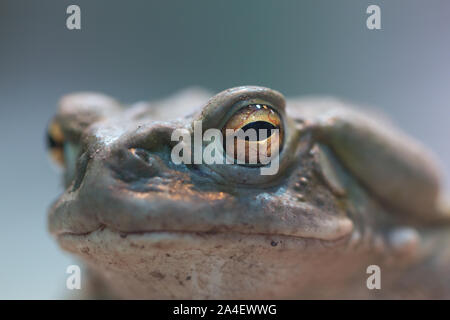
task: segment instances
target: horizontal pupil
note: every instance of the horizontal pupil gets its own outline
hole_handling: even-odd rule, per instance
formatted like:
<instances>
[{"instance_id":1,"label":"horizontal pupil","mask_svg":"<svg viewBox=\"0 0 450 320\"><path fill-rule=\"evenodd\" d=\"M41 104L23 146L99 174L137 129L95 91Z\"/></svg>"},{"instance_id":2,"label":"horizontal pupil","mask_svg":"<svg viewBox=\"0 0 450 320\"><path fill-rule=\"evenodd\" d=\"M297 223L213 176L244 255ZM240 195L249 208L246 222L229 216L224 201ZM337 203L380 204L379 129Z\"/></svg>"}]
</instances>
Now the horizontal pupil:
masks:
<instances>
[{"instance_id":1,"label":"horizontal pupil","mask_svg":"<svg viewBox=\"0 0 450 320\"><path fill-rule=\"evenodd\" d=\"M47 134L47 148L52 149L62 149L63 147L63 143L59 142L58 142L54 139L53 138L50 134Z\"/></svg>"},{"instance_id":2,"label":"horizontal pupil","mask_svg":"<svg viewBox=\"0 0 450 320\"><path fill-rule=\"evenodd\" d=\"M253 129L256 131L257 141L261 140L260 139L260 133L259 130L267 130L266 136L261 138L266 138L270 137L272 133L271 132L272 129L277 129L274 125L268 122L264 121L257 121L249 123L240 129L244 131L244 133L249 129ZM249 140L248 136L247 138L246 136L246 140Z\"/></svg>"}]
</instances>

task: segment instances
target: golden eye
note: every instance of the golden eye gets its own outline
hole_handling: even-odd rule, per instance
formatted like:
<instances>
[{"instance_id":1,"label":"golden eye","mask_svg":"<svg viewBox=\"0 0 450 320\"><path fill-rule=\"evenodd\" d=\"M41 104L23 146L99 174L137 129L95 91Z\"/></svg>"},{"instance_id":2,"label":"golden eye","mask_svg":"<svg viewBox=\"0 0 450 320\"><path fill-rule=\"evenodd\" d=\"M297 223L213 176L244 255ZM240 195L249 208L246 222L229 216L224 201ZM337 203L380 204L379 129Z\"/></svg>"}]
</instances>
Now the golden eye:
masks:
<instances>
[{"instance_id":1,"label":"golden eye","mask_svg":"<svg viewBox=\"0 0 450 320\"><path fill-rule=\"evenodd\" d=\"M51 159L60 166L64 166L65 162L64 155L64 136L63 132L61 128L58 124L53 121L48 127L47 134L47 146Z\"/></svg>"},{"instance_id":2,"label":"golden eye","mask_svg":"<svg viewBox=\"0 0 450 320\"><path fill-rule=\"evenodd\" d=\"M249 104L236 112L227 122L222 129L222 133L224 137L224 146L226 153L240 163L257 164L265 164L262 157L271 157L273 151L281 151L284 132L280 115L273 108L266 104Z\"/></svg>"}]
</instances>

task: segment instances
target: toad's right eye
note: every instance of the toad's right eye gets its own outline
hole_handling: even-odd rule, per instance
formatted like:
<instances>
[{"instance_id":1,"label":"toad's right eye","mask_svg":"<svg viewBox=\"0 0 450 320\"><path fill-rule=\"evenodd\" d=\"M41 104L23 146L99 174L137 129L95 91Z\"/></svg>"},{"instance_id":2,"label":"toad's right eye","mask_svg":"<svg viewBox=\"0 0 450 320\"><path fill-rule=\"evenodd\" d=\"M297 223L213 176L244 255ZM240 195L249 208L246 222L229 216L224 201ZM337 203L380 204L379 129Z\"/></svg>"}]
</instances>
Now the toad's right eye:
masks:
<instances>
[{"instance_id":1,"label":"toad's right eye","mask_svg":"<svg viewBox=\"0 0 450 320\"><path fill-rule=\"evenodd\" d=\"M46 141L47 139L47 148L49 153L52 160L60 166L63 167L65 166L64 151L64 135L60 125L52 121L48 127Z\"/></svg>"},{"instance_id":2,"label":"toad's right eye","mask_svg":"<svg viewBox=\"0 0 450 320\"><path fill-rule=\"evenodd\" d=\"M280 115L274 108L267 104L248 104L232 115L222 129L222 132L225 137L224 147L228 156L245 163L249 163L250 155L255 154L256 164L260 164L259 162L260 152L270 157L272 150L276 149L281 150L283 146L283 139L284 131L282 119ZM245 149L245 153L239 152L238 139L243 141ZM236 136L236 130L242 130L243 137ZM254 131L254 137L244 135L249 131ZM227 142L231 136L235 144L227 144Z\"/></svg>"}]
</instances>

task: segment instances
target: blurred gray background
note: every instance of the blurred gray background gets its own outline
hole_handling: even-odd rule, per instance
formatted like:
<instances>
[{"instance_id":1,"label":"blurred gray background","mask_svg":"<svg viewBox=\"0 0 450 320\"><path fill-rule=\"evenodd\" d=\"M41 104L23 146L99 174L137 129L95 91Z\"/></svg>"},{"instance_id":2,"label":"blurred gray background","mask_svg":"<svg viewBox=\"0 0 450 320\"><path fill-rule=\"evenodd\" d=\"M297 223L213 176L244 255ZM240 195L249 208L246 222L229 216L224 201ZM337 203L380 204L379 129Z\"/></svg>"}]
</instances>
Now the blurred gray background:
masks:
<instances>
[{"instance_id":1,"label":"blurred gray background","mask_svg":"<svg viewBox=\"0 0 450 320\"><path fill-rule=\"evenodd\" d=\"M450 163L449 137L450 95L450 2L445 0L349 1L277 1L273 0L183 1L121 1L1 0L0 5L0 200L0 298L58 298L65 294L66 266L74 261L67 255L62 253L46 231L46 209L61 191L59 175L47 159L44 142L45 128L61 95L72 91L89 90L105 92L124 102L161 98L187 86L200 85L215 92L237 85L253 84L273 87L288 96L318 94L333 95L376 107L383 111L408 133L422 141L439 156L446 173L443 178L448 182ZM366 9L370 3L381 6L382 31L371 31L366 28ZM66 27L66 8L70 3L81 6L82 30L69 31Z\"/></svg>"}]
</instances>

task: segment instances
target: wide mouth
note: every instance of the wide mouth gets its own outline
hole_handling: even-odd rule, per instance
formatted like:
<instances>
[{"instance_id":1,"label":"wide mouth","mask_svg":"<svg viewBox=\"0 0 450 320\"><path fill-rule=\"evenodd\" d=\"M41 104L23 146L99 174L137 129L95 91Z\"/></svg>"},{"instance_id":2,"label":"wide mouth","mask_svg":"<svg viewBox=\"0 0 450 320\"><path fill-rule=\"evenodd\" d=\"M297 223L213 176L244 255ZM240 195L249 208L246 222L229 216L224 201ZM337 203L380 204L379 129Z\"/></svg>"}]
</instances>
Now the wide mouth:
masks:
<instances>
[{"instance_id":1,"label":"wide mouth","mask_svg":"<svg viewBox=\"0 0 450 320\"><path fill-rule=\"evenodd\" d=\"M105 227L121 234L130 234L168 232L175 234L217 234L236 233L245 235L286 236L304 239L314 239L333 241L349 235L353 229L353 223L346 215L326 207L319 207L311 203L294 201L295 194L281 187L264 190L244 189L238 192L225 192L219 189L203 189L193 182L189 173L165 169L164 173L136 180L132 179L118 178L108 162L100 157L91 159L87 167L82 181L76 190L69 187L53 205L49 213L49 231L56 236L65 234L85 235Z\"/></svg>"},{"instance_id":2,"label":"wide mouth","mask_svg":"<svg viewBox=\"0 0 450 320\"><path fill-rule=\"evenodd\" d=\"M91 202L80 194L66 193L57 201L50 211L49 218L49 228L51 233L58 237L63 236L85 236L107 229L125 238L129 236L156 235L169 234L173 237L193 236L200 237L226 236L231 234L243 236L276 237L285 237L295 239L313 239L332 242L349 236L353 229L353 222L348 218L343 216L331 215L305 203L297 215L287 214L280 211L272 216L270 212L260 212L260 214L246 214L247 208L236 208L236 210L224 210L220 212L220 206L210 207L208 203L196 210L189 210L191 201L173 203L168 199L162 199L146 202L136 202L133 193L112 192L105 198L100 191L95 198L100 202ZM102 202L110 204L101 210L97 209L102 206ZM222 198L219 204L227 200ZM163 196L156 193L156 197Z\"/></svg>"},{"instance_id":3,"label":"wide mouth","mask_svg":"<svg viewBox=\"0 0 450 320\"><path fill-rule=\"evenodd\" d=\"M270 250L282 249L290 249L315 252L318 248L327 249L344 245L349 241L351 235L345 235L339 238L332 240L326 240L314 238L276 234L243 233L230 231L226 232L206 232L159 230L151 231L129 232L124 232L112 229L106 226L102 226L101 228L84 234L77 234L68 232L62 233L57 235L57 239L68 249L77 250L79 242L101 245L106 241L111 242L108 246L114 243L123 245L141 250L146 248L159 249L181 248L191 249L200 248L206 244L210 246L217 244L218 248L246 245L250 246L255 244L265 247Z\"/></svg>"},{"instance_id":4,"label":"wide mouth","mask_svg":"<svg viewBox=\"0 0 450 320\"><path fill-rule=\"evenodd\" d=\"M280 233L260 233L242 232L230 230L225 231L221 230L200 231L190 230L151 230L129 231L122 231L114 229L106 225L101 225L99 228L91 231L77 233L68 231L56 233L56 237L65 237L69 236L80 237L84 236L88 237L93 234L107 230L112 233L119 235L122 238L126 238L130 236L139 236L137 237L153 236L157 237L162 236L169 236L175 238L182 238L186 236L202 238L221 237L232 235L243 237L259 237L263 238L280 237L288 239L307 240L316 240L333 242L342 240L349 236L349 233L343 234L342 236L335 239L321 239L321 238L292 235L288 235Z\"/></svg>"}]
</instances>

